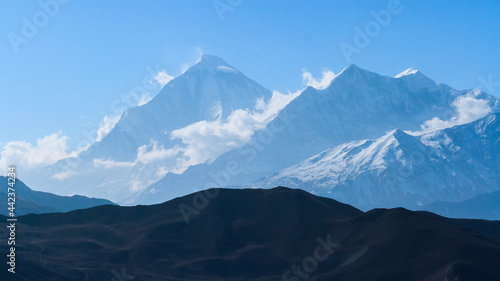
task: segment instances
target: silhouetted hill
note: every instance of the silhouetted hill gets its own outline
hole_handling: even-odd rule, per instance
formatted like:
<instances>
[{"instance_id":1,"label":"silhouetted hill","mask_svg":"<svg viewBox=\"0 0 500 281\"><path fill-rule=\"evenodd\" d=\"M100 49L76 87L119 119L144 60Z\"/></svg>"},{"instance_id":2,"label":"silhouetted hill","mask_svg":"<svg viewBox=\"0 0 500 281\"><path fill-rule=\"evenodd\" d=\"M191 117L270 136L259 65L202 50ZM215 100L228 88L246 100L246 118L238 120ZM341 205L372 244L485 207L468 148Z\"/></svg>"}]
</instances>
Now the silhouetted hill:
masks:
<instances>
[{"instance_id":1,"label":"silhouetted hill","mask_svg":"<svg viewBox=\"0 0 500 281\"><path fill-rule=\"evenodd\" d=\"M61 196L50 193L32 190L20 180L16 179L14 188L16 192L16 199L15 212L16 216L32 213L38 214L41 213L62 212L66 212L79 209L83 209L101 205L115 204L107 199L90 198L78 195L68 196ZM0 175L0 214L4 215L8 215L7 202L8 181L6 177Z\"/></svg>"},{"instance_id":2,"label":"silhouetted hill","mask_svg":"<svg viewBox=\"0 0 500 281\"><path fill-rule=\"evenodd\" d=\"M233 190L229 189L209 189L153 206L121 207L117 206L101 206L72 212L21 216L17 225L18 259L15 277L19 280L120 280L115 276L133 276L137 280L295 280L419 280L455 280L459 281L500 280L500 236L487 229L500 227L500 222L472 220L463 221L444 218L430 213L409 211L405 209L376 209L365 213L348 205L329 199L315 196L300 190L280 187L268 190L254 189ZM4 267L0 272L0 280L15 280L11 276ZM1 228L0 237L8 237L7 228ZM6 243L1 244L2 253L8 249Z\"/></svg>"},{"instance_id":3,"label":"silhouetted hill","mask_svg":"<svg viewBox=\"0 0 500 281\"><path fill-rule=\"evenodd\" d=\"M423 209L448 217L461 218L474 218L479 219L500 220L500 191L496 191L489 193L481 194L471 199L460 202L443 202L441 201L433 203L423 207Z\"/></svg>"}]
</instances>

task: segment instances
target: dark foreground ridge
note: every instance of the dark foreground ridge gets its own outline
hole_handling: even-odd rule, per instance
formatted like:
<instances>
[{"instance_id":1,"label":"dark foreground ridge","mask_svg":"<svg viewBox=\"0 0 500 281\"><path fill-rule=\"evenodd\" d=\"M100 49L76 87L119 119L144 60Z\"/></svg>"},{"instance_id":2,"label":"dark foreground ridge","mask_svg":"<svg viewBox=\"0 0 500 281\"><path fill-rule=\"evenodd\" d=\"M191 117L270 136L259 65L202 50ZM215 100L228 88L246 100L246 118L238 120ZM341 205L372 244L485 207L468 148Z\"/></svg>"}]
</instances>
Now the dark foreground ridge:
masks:
<instances>
[{"instance_id":1,"label":"dark foreground ridge","mask_svg":"<svg viewBox=\"0 0 500 281\"><path fill-rule=\"evenodd\" d=\"M16 231L16 275L9 273L4 262L0 274L0 280L137 280L294 280L416 280L500 281L500 221L454 220L423 212L414 212L403 209L377 209L364 213L357 209L330 199L315 196L300 190L279 187L270 190L256 189L213 189L178 198L159 205L126 207L108 205L64 213L19 216ZM7 237L9 230L2 226L0 236ZM7 242L0 245L3 257L7 250ZM189 224L185 219L189 213Z\"/></svg>"}]
</instances>

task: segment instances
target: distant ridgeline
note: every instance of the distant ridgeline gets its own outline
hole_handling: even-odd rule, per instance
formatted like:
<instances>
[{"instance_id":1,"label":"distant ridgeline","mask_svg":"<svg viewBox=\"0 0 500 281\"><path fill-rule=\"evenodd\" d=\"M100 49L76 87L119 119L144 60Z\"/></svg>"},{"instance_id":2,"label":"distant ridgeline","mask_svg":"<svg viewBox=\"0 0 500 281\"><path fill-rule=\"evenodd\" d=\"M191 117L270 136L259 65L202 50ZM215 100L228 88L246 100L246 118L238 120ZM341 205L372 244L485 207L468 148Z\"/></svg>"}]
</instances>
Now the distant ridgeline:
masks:
<instances>
[{"instance_id":1,"label":"distant ridgeline","mask_svg":"<svg viewBox=\"0 0 500 281\"><path fill-rule=\"evenodd\" d=\"M15 212L16 216L32 213L38 214L41 213L67 212L72 210L88 208L101 205L117 205L112 202L104 199L90 198L78 195L70 196L61 196L45 192L35 191L26 186L21 180L17 179L13 188L16 190L16 197ZM0 214L7 215L8 211L7 199L8 183L8 178L0 175Z\"/></svg>"}]
</instances>

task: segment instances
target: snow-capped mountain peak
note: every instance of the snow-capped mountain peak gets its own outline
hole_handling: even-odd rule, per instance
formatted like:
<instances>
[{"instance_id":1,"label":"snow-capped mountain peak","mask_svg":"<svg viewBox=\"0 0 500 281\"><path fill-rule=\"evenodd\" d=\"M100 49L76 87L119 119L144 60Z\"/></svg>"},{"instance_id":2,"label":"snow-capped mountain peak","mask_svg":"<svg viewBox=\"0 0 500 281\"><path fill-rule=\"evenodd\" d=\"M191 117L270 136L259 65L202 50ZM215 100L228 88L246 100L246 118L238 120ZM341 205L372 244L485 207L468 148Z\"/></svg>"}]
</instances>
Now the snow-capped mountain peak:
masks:
<instances>
[{"instance_id":1,"label":"snow-capped mountain peak","mask_svg":"<svg viewBox=\"0 0 500 281\"><path fill-rule=\"evenodd\" d=\"M287 168L330 148L357 140L373 140L362 145L368 146L362 154L355 153L360 145L353 148L358 161L351 161L354 171L371 171L363 174L368 175L373 171L375 177L367 180L379 180L377 174L387 167L384 163L391 163L396 175L395 183L404 178L406 170L399 172L397 167L411 167L410 162L415 161L420 162L430 149L419 140L403 131L419 131L424 123L435 118L446 121L457 114L456 99L470 95L470 91L458 91L446 85L437 83L420 72L396 78L371 72L351 64L335 77L326 89L307 88L296 98L290 102L262 132L256 131L246 146L226 152L213 161L189 168L182 174L167 174L160 180L130 199L127 203L155 203L186 194L194 188L199 188L206 185L216 186L211 178L236 160L240 166L240 174L229 177L221 186L242 186ZM493 108L498 100L486 94L474 96L479 102L486 103ZM365 206L376 206L374 202L364 202ZM324 182L314 181L311 185L319 185ZM444 185L443 180L438 180L436 185ZM285 182L285 186L301 187ZM424 151L416 154L411 151ZM437 158L436 152L431 156ZM386 138L379 139L383 134ZM370 153L368 147L375 153Z\"/></svg>"},{"instance_id":2,"label":"snow-capped mountain peak","mask_svg":"<svg viewBox=\"0 0 500 281\"><path fill-rule=\"evenodd\" d=\"M284 185L301 188L318 195L329 197L352 204L363 209L402 206L408 208L414 208L440 200L459 201L467 199L482 193L498 190L500 161L498 159L500 131L497 113L471 123L429 133L419 136L412 136L398 129L392 131L377 139L354 141L336 146L299 163L289 167L253 183L254 186L269 186Z\"/></svg>"},{"instance_id":3,"label":"snow-capped mountain peak","mask_svg":"<svg viewBox=\"0 0 500 281\"><path fill-rule=\"evenodd\" d=\"M84 151L78 157L75 175L63 181L52 181L50 185L61 193L81 193L91 196L112 198L116 201L128 196L133 192L149 185L162 177L166 171L172 171L189 164L205 157L192 152L192 147L197 145L191 138L198 138L197 134L187 129L176 135L172 134L195 124L206 124L215 121L214 126L219 126L217 122L225 122L232 113L238 110L242 111L253 110L259 101L267 102L272 98L272 92L251 79L217 56L203 55L199 61L163 87L159 93L149 102L141 106L129 108L107 135ZM63 161L53 167L54 173L68 172L68 166Z\"/></svg>"},{"instance_id":4,"label":"snow-capped mountain peak","mask_svg":"<svg viewBox=\"0 0 500 281\"><path fill-rule=\"evenodd\" d=\"M187 70L186 73L191 72L196 72L205 71L209 73L213 74L219 71L236 73L240 72L234 68L221 58L213 55L204 54L198 61L198 62Z\"/></svg>"},{"instance_id":5,"label":"snow-capped mountain peak","mask_svg":"<svg viewBox=\"0 0 500 281\"><path fill-rule=\"evenodd\" d=\"M363 78L373 75L378 75L374 73L359 67L355 64L351 64L345 68L338 74L336 76L333 81L336 81L338 84L338 81L343 79L350 80L363 80Z\"/></svg>"},{"instance_id":6,"label":"snow-capped mountain peak","mask_svg":"<svg viewBox=\"0 0 500 281\"><path fill-rule=\"evenodd\" d=\"M400 78L404 76L420 73L418 72L420 71L412 68L408 68L408 69L400 73L393 78Z\"/></svg>"},{"instance_id":7,"label":"snow-capped mountain peak","mask_svg":"<svg viewBox=\"0 0 500 281\"><path fill-rule=\"evenodd\" d=\"M416 88L421 87L419 88L425 87L429 89L435 89L441 85L437 82L431 79L425 75L420 71L412 68L408 68L408 69L400 73L393 78L404 81L410 88ZM446 86L444 85L444 87L448 87Z\"/></svg>"}]
</instances>

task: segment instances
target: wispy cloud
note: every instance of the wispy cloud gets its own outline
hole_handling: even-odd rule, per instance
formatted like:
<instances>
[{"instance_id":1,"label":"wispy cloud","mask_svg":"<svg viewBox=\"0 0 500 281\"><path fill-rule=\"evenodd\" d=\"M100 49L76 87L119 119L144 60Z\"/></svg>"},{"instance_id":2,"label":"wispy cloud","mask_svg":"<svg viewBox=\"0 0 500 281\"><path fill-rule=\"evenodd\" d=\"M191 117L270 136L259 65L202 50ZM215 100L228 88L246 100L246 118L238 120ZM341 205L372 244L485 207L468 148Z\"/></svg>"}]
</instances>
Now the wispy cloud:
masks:
<instances>
[{"instance_id":1,"label":"wispy cloud","mask_svg":"<svg viewBox=\"0 0 500 281\"><path fill-rule=\"evenodd\" d=\"M93 159L93 163L95 167L102 167L107 169L118 168L122 168L133 167L139 163L144 164L150 164L154 162L163 160L167 158L171 158L174 159L183 151L181 147L175 146L171 148L166 148L162 145L159 145L157 140L151 140L150 144L141 146L137 149L137 155L135 161L125 162L117 161L110 159Z\"/></svg>"},{"instance_id":2,"label":"wispy cloud","mask_svg":"<svg viewBox=\"0 0 500 281\"><path fill-rule=\"evenodd\" d=\"M95 167L102 167L107 169L114 168L119 168L132 167L137 163L135 162L124 162L116 161L109 159L105 160L101 159L93 159L93 163Z\"/></svg>"},{"instance_id":3,"label":"wispy cloud","mask_svg":"<svg viewBox=\"0 0 500 281\"><path fill-rule=\"evenodd\" d=\"M55 174L52 177L59 180L64 180L78 173L75 171L65 171L67 172L63 172Z\"/></svg>"},{"instance_id":4,"label":"wispy cloud","mask_svg":"<svg viewBox=\"0 0 500 281\"><path fill-rule=\"evenodd\" d=\"M147 93L141 97L141 98L138 103L138 106L141 106L147 103L152 100L152 97L151 97L149 92Z\"/></svg>"},{"instance_id":5,"label":"wispy cloud","mask_svg":"<svg viewBox=\"0 0 500 281\"><path fill-rule=\"evenodd\" d=\"M102 140L106 135L108 135L120 119L121 114L116 114L118 115L106 116L105 116L100 124L98 129L97 132L97 136L96 141L98 142Z\"/></svg>"},{"instance_id":6,"label":"wispy cloud","mask_svg":"<svg viewBox=\"0 0 500 281\"><path fill-rule=\"evenodd\" d=\"M165 70L162 70L158 72L156 76L154 76L152 80L148 81L152 84L155 82L157 83L162 87L163 87L168 83L175 78L175 77L168 74Z\"/></svg>"},{"instance_id":7,"label":"wispy cloud","mask_svg":"<svg viewBox=\"0 0 500 281\"><path fill-rule=\"evenodd\" d=\"M24 141L12 141L5 144L1 153L0 163L0 167L5 167L9 165L14 164L25 167L27 169L43 166L51 165L62 159L75 156L79 151L70 151L67 145L67 141L68 137L63 135L61 131L38 139L36 145L32 145L31 143Z\"/></svg>"},{"instance_id":8,"label":"wispy cloud","mask_svg":"<svg viewBox=\"0 0 500 281\"><path fill-rule=\"evenodd\" d=\"M265 128L266 124L274 118L279 112L283 108L292 100L300 94L300 91L295 93L283 94L275 91L271 99L267 102L261 99L257 100L254 110L247 110L241 109L233 111L229 117L225 120L218 119L213 121L203 121L197 122L183 128L175 130L171 133L172 139L181 139L183 144L186 146L183 154L185 161L184 165L188 166L204 162L210 159L213 159L223 153L249 140L255 131Z\"/></svg>"},{"instance_id":9,"label":"wispy cloud","mask_svg":"<svg viewBox=\"0 0 500 281\"><path fill-rule=\"evenodd\" d=\"M182 74L186 72L189 68L189 64L187 63L185 63L181 65L181 72Z\"/></svg>"},{"instance_id":10,"label":"wispy cloud","mask_svg":"<svg viewBox=\"0 0 500 281\"><path fill-rule=\"evenodd\" d=\"M223 120L221 118L211 121L201 121L173 131L170 135L172 139L180 139L183 143L172 147L165 147L155 140L151 140L148 145L144 145L138 148L136 158L133 162L120 162L111 160L99 159L94 159L94 166L104 167L109 169L114 168L119 168L132 167L138 164L145 165L160 163L161 167L157 168L157 175L163 175L169 172L182 172L190 166L202 163L208 160L212 160L221 154L249 140L255 131L265 128L266 124L270 121L292 100L300 94L300 91L293 93L283 94L275 91L270 100L266 102L262 99L257 100L255 106L252 110L244 109L234 110L227 119Z\"/></svg>"},{"instance_id":11,"label":"wispy cloud","mask_svg":"<svg viewBox=\"0 0 500 281\"><path fill-rule=\"evenodd\" d=\"M156 161L177 156L181 150L177 147L167 149L163 146L158 144L158 141L152 140L149 145L145 145L138 148L137 153L137 158L136 162L140 162L144 164L148 164Z\"/></svg>"},{"instance_id":12,"label":"wispy cloud","mask_svg":"<svg viewBox=\"0 0 500 281\"><path fill-rule=\"evenodd\" d=\"M421 126L421 130L416 132L407 132L414 135L419 135L427 132L449 128L458 125L469 123L484 117L493 112L488 100L478 99L476 97L479 93L479 91L474 91L466 95L457 97L453 102L452 105L455 109L455 116L454 116L448 120L443 120L437 117L431 119L424 122Z\"/></svg>"},{"instance_id":13,"label":"wispy cloud","mask_svg":"<svg viewBox=\"0 0 500 281\"><path fill-rule=\"evenodd\" d=\"M321 79L317 80L313 77L311 73L304 69L302 75L303 82L306 86L310 86L319 90L327 88L336 76L333 71L327 70L323 70Z\"/></svg>"}]
</instances>

